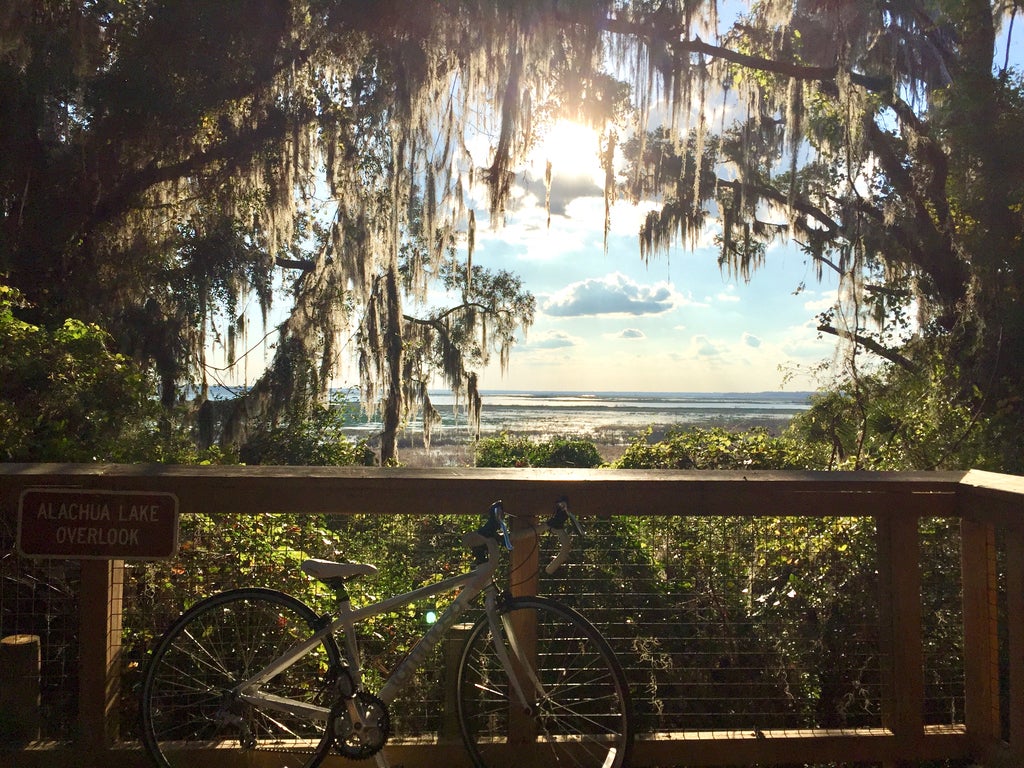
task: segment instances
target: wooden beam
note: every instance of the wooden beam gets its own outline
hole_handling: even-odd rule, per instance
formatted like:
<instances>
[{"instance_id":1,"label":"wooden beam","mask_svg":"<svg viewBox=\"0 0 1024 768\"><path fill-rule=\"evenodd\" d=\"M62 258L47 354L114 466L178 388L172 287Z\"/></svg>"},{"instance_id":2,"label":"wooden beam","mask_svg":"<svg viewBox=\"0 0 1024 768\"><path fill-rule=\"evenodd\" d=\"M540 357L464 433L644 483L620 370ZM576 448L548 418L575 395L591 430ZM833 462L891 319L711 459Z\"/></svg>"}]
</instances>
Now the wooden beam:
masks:
<instances>
[{"instance_id":1,"label":"wooden beam","mask_svg":"<svg viewBox=\"0 0 1024 768\"><path fill-rule=\"evenodd\" d=\"M1007 647L1009 691L1007 716L1009 749L1016 757L1018 765L1024 764L1024 531L1008 529L1005 533L1006 551L1006 583L1007 603L1006 610L1007 632Z\"/></svg>"},{"instance_id":2,"label":"wooden beam","mask_svg":"<svg viewBox=\"0 0 1024 768\"><path fill-rule=\"evenodd\" d=\"M922 633L920 546L917 518L881 516L878 520L878 561L881 632L886 678L883 690L883 724L891 730L895 738L895 759L885 762L895 765L909 764L924 734L924 671Z\"/></svg>"},{"instance_id":3,"label":"wooden beam","mask_svg":"<svg viewBox=\"0 0 1024 768\"><path fill-rule=\"evenodd\" d=\"M994 531L991 525L964 518L961 523L961 560L963 604L965 682L965 720L969 739L976 755L985 754L1000 737L999 673L997 623L998 618Z\"/></svg>"},{"instance_id":4,"label":"wooden beam","mask_svg":"<svg viewBox=\"0 0 1024 768\"><path fill-rule=\"evenodd\" d=\"M120 704L122 614L124 561L91 560L82 562L80 599L79 702L79 730L76 740L83 752L83 765L106 766L102 755L119 737L118 713Z\"/></svg>"},{"instance_id":5,"label":"wooden beam","mask_svg":"<svg viewBox=\"0 0 1024 768\"><path fill-rule=\"evenodd\" d=\"M680 471L666 470L403 468L131 465L52 465L0 464L0 488L13 493L28 487L72 484L85 488L169 492L178 496L181 513L253 514L288 511L343 514L369 512L384 514L422 513L483 515L494 500L503 499L510 515L547 514L555 499L567 494L574 510L579 515L605 514L724 516L784 515L829 516L917 515L950 516L956 514L956 495L963 472L923 473L775 471Z\"/></svg>"},{"instance_id":6,"label":"wooden beam","mask_svg":"<svg viewBox=\"0 0 1024 768\"><path fill-rule=\"evenodd\" d=\"M844 731L762 732L758 735L741 732L685 732L658 738L642 738L636 742L631 768L671 765L696 766L851 762L878 763L887 761L896 751L895 738L886 728ZM391 763L409 768L470 768L471 762L461 743L406 743L389 744L386 754ZM969 755L967 739L962 728L928 728L912 757L917 760L963 759ZM237 750L196 749L189 768L257 768L279 764L279 756L272 753L244 753ZM81 768L83 755L67 745L42 745L16 754L13 768ZM112 748L105 753L104 768L151 768L148 759L137 746ZM338 756L331 756L323 764L324 768L344 768L354 763Z\"/></svg>"}]
</instances>

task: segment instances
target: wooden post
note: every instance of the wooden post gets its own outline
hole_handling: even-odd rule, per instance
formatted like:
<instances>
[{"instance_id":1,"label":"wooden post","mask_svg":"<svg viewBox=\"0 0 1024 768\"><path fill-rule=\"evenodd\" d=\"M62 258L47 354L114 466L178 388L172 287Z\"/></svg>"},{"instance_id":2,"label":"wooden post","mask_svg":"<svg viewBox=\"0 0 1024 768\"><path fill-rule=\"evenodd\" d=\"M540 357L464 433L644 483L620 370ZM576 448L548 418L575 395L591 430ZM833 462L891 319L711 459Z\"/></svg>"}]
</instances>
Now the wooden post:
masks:
<instances>
[{"instance_id":1,"label":"wooden post","mask_svg":"<svg viewBox=\"0 0 1024 768\"><path fill-rule=\"evenodd\" d=\"M999 734L999 684L994 530L990 524L977 522L965 517L961 523L961 558L963 603L965 684L965 719L970 745L977 756L985 755L994 746Z\"/></svg>"},{"instance_id":2,"label":"wooden post","mask_svg":"<svg viewBox=\"0 0 1024 768\"><path fill-rule=\"evenodd\" d=\"M1010 749L1020 763L1024 763L1024 530L1006 528L1005 532L1006 548L1007 629L1009 693L1008 706L1008 736Z\"/></svg>"},{"instance_id":3,"label":"wooden post","mask_svg":"<svg viewBox=\"0 0 1024 768\"><path fill-rule=\"evenodd\" d=\"M79 730L77 743L87 761L82 764L100 766L105 762L104 755L119 736L118 710L120 697L122 610L124 568L123 561L107 560L82 561L80 611L80 647Z\"/></svg>"},{"instance_id":4,"label":"wooden post","mask_svg":"<svg viewBox=\"0 0 1024 768\"><path fill-rule=\"evenodd\" d=\"M516 542L510 554L509 588L514 596L533 596L537 595L539 584L539 552L540 542L528 537ZM517 516L514 520L515 531L529 530L536 525L536 518L532 516Z\"/></svg>"},{"instance_id":5,"label":"wooden post","mask_svg":"<svg viewBox=\"0 0 1024 768\"><path fill-rule=\"evenodd\" d=\"M887 766L910 765L910 756L914 754L924 735L924 682L921 607L920 547L917 516L892 514L877 517L881 634L884 655L888 660L883 695L883 724L894 733L897 756Z\"/></svg>"},{"instance_id":6,"label":"wooden post","mask_svg":"<svg viewBox=\"0 0 1024 768\"><path fill-rule=\"evenodd\" d=\"M40 637L36 635L16 634L4 637L0 642L0 750L17 747L38 739L41 721L40 710Z\"/></svg>"}]
</instances>

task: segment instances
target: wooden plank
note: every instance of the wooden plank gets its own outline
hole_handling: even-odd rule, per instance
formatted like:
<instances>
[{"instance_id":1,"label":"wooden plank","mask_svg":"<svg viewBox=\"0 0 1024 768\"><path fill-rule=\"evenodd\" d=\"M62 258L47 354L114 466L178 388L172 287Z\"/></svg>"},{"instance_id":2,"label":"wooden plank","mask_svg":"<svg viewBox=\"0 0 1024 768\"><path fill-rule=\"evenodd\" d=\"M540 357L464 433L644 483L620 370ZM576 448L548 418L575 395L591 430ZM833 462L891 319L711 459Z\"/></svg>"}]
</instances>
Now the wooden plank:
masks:
<instances>
[{"instance_id":1,"label":"wooden plank","mask_svg":"<svg viewBox=\"0 0 1024 768\"><path fill-rule=\"evenodd\" d=\"M976 754L982 754L999 736L999 710L998 651L994 532L991 525L964 518L961 522L961 556L965 661L965 720L969 739Z\"/></svg>"},{"instance_id":2,"label":"wooden plank","mask_svg":"<svg viewBox=\"0 0 1024 768\"><path fill-rule=\"evenodd\" d=\"M719 732L674 734L672 738L644 738L636 741L631 768L670 765L698 766L812 763L848 763L852 755L858 762L877 763L889 760L897 753L895 736L883 729L866 731L808 731L797 733L766 732L761 736L732 732ZM393 765L408 768L470 768L471 762L462 744L390 744L385 752ZM927 731L914 752L903 756L909 760L961 759L969 756L968 742L962 728L932 728ZM16 754L10 768L80 768L83 755L64 745L39 746ZM190 764L194 768L259 768L278 758L271 754L246 754L236 750L197 750ZM136 745L123 745L103 752L103 768L149 768L148 759ZM322 764L327 768L341 768L354 764L335 755Z\"/></svg>"},{"instance_id":3,"label":"wooden plank","mask_svg":"<svg viewBox=\"0 0 1024 768\"><path fill-rule=\"evenodd\" d=\"M89 488L169 492L178 495L181 512L226 513L254 513L292 511L316 513L423 513L482 515L494 499L502 498L511 514L545 514L557 497L567 493L577 514L699 515L753 515L866 516L878 514L942 516L956 514L956 491L963 473L903 473L764 471L760 472L638 470L434 468L408 469L350 467L189 467L158 465L0 465L0 488L14 490L47 485L71 485Z\"/></svg>"},{"instance_id":4,"label":"wooden plank","mask_svg":"<svg viewBox=\"0 0 1024 768\"><path fill-rule=\"evenodd\" d=\"M958 515L994 525L1020 531L1024 529L1024 477L974 470L970 470L960 482Z\"/></svg>"},{"instance_id":5,"label":"wooden plank","mask_svg":"<svg viewBox=\"0 0 1024 768\"><path fill-rule=\"evenodd\" d=\"M80 609L79 724L78 743L86 755L99 755L117 740L119 733L118 711L120 702L122 609L124 568L123 561L82 561ZM95 766L105 765L100 758L96 757Z\"/></svg>"},{"instance_id":6,"label":"wooden plank","mask_svg":"<svg viewBox=\"0 0 1024 768\"><path fill-rule=\"evenodd\" d=\"M883 724L892 730L897 743L895 750L901 755L914 754L924 734L924 671L923 666L920 555L918 524L917 518L883 518L878 519L878 560L881 631L886 677L883 695Z\"/></svg>"},{"instance_id":7,"label":"wooden plank","mask_svg":"<svg viewBox=\"0 0 1024 768\"><path fill-rule=\"evenodd\" d=\"M1007 635L1007 648L1009 689L1008 708L1008 730L1009 748L1017 757L1018 764L1024 764L1024 532L1017 530L1004 531L1006 546Z\"/></svg>"}]
</instances>

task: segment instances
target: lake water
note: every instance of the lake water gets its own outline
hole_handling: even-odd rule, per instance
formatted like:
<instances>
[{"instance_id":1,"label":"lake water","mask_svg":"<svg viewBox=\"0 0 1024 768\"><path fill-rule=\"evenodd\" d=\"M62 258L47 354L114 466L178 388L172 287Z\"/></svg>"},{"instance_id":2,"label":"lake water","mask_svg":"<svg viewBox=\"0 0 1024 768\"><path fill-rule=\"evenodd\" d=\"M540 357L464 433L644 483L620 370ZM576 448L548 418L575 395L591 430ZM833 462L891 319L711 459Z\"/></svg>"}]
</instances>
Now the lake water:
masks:
<instances>
[{"instance_id":1,"label":"lake water","mask_svg":"<svg viewBox=\"0 0 1024 768\"><path fill-rule=\"evenodd\" d=\"M615 443L627 441L651 427L657 435L672 427L703 426L721 426L741 429L753 426L766 426L774 431L784 428L794 416L810 407L810 392L722 393L534 392L498 391L482 393L481 436L496 436L503 432L543 439L558 436L580 436L599 442ZM433 443L464 441L471 436L464 405L455 403L451 393L431 393L432 403L442 417L442 423L433 428ZM368 437L380 431L380 423L360 416L351 421L349 430L352 437ZM404 439L419 439L421 431L419 420L406 430Z\"/></svg>"}]
</instances>

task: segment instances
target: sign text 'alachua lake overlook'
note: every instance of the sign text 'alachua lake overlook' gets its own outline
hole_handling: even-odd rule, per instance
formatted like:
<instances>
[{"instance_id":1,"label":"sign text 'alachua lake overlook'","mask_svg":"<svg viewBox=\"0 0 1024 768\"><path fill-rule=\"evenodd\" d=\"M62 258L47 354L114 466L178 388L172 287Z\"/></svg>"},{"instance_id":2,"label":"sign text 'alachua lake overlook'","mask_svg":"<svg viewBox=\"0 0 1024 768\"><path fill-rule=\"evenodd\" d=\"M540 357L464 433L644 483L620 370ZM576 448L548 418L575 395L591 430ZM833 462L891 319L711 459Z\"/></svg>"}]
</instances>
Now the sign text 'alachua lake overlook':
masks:
<instances>
[{"instance_id":1,"label":"sign text 'alachua lake overlook'","mask_svg":"<svg viewBox=\"0 0 1024 768\"><path fill-rule=\"evenodd\" d=\"M177 550L178 500L174 495L160 492L123 492L41 487L26 490L21 494L19 506L18 549L26 557L60 557L90 559L162 559L172 557Z\"/></svg>"}]
</instances>

